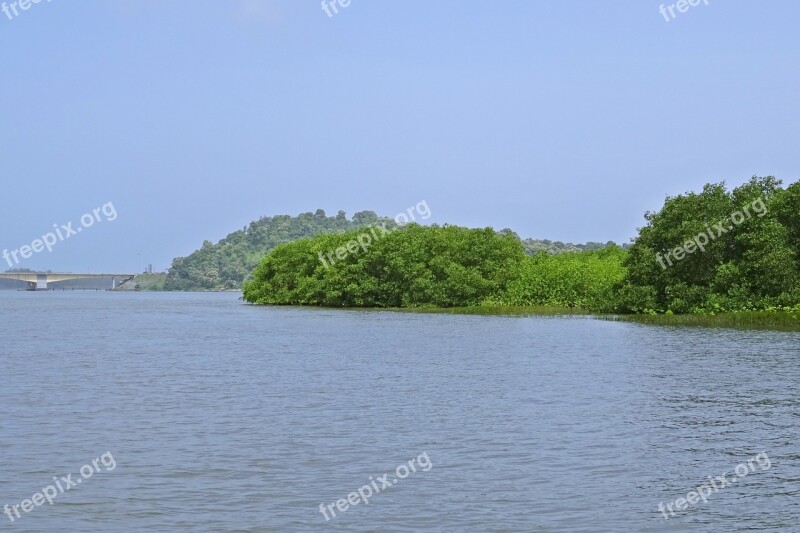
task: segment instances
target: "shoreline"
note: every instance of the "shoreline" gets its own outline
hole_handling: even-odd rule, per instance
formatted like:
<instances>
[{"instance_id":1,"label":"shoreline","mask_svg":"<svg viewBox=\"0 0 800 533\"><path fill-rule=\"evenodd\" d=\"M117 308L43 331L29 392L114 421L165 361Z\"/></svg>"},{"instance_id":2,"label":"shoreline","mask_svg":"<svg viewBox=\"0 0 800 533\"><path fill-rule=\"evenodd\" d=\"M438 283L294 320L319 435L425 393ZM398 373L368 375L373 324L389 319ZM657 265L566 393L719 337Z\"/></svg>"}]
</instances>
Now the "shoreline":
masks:
<instances>
[{"instance_id":1,"label":"shoreline","mask_svg":"<svg viewBox=\"0 0 800 533\"><path fill-rule=\"evenodd\" d=\"M614 315L603 317L607 320L622 322L629 322L648 325L717 328L730 329L761 330L787 332L800 332L800 313L796 312L774 311L739 311L741 312L722 313L711 315L691 314L669 315L665 314L651 315Z\"/></svg>"},{"instance_id":2,"label":"shoreline","mask_svg":"<svg viewBox=\"0 0 800 533\"><path fill-rule=\"evenodd\" d=\"M745 311L711 314L606 314L594 313L585 309L553 306L482 306L443 308L433 307L393 307L389 308L375 307L333 307L284 304L256 304L243 301L247 305L270 307L285 307L326 310L390 312L401 313L462 315L468 316L545 317L583 317L614 322L625 322L656 326L689 327L777 331L784 332L800 332L800 311Z\"/></svg>"},{"instance_id":3,"label":"shoreline","mask_svg":"<svg viewBox=\"0 0 800 533\"><path fill-rule=\"evenodd\" d=\"M626 315L593 313L585 309L550 306L476 306L474 307L440 308L364 308L368 310L426 314L447 314L493 316L571 316L576 317L580 316L615 322L626 322L646 325L696 327L732 329L763 330L791 332L800 331L800 312L770 311L743 311L710 315L692 314L659 314L655 315L641 314L632 314ZM340 308L352 310L356 308Z\"/></svg>"}]
</instances>

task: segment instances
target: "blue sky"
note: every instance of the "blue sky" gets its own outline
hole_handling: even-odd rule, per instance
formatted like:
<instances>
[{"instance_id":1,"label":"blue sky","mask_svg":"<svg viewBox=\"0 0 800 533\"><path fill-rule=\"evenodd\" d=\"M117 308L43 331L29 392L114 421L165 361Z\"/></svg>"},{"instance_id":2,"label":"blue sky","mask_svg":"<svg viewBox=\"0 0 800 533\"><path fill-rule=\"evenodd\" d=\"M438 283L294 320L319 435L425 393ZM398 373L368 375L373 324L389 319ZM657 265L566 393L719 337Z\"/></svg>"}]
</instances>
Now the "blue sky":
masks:
<instances>
[{"instance_id":1,"label":"blue sky","mask_svg":"<svg viewBox=\"0 0 800 533\"><path fill-rule=\"evenodd\" d=\"M488 2L355 0L330 19L317 0L55 0L36 4L10 19L0 11L0 55L4 97L0 109L1 248L15 249L109 201L117 208L118 219L101 223L18 265L26 268L80 271L132 271L148 263L165 270L173 257L190 253L206 239L214 241L264 215L367 210L392 216L424 199L432 209L431 222L513 229L523 236L566 241L628 241L642 224L644 211L659 209L665 196L700 189L705 182L725 180L734 186L754 175L774 175L791 184L800 177L800 48L797 37L800 3L793 0L772 1L709 0L666 22L656 1L500 1Z\"/></svg>"}]
</instances>

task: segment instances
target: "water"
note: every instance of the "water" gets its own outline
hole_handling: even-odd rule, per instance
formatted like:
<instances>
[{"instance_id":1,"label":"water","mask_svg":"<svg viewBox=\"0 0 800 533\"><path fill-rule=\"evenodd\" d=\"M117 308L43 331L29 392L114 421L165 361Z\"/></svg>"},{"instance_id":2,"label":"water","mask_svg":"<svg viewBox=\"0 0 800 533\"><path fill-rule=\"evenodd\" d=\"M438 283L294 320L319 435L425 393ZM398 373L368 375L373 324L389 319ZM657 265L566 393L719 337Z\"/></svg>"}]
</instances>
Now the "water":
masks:
<instances>
[{"instance_id":1,"label":"water","mask_svg":"<svg viewBox=\"0 0 800 533\"><path fill-rule=\"evenodd\" d=\"M0 505L18 504L68 473L82 483L12 521L0 514L2 527L10 531L407 531L797 531L800 526L800 445L800 335L791 333L662 328L578 318L505 318L243 306L235 294L48 293L1 292L0 304ZM764 451L772 467L755 470L666 521L657 509ZM342 512L334 504L385 473L395 485ZM397 480L397 467L424 454L431 461ZM326 523L319 504L332 504L337 516ZM87 462L92 477L82 479L79 471Z\"/></svg>"}]
</instances>

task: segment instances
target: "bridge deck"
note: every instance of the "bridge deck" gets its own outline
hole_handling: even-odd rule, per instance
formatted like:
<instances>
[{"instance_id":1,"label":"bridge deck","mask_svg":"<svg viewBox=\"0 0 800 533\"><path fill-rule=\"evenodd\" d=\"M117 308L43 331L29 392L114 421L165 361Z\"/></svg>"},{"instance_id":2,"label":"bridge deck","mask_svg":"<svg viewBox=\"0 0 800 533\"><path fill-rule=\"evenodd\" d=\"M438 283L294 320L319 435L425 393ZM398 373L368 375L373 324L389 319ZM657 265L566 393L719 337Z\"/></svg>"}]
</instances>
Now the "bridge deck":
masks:
<instances>
[{"instance_id":1,"label":"bridge deck","mask_svg":"<svg viewBox=\"0 0 800 533\"><path fill-rule=\"evenodd\" d=\"M6 272L0 274L0 279L13 280L23 282L28 284L29 290L47 290L48 284L71 280L92 279L109 279L113 280L113 288L117 287L117 280L120 279L120 286L135 278L135 274L94 274L38 272Z\"/></svg>"}]
</instances>

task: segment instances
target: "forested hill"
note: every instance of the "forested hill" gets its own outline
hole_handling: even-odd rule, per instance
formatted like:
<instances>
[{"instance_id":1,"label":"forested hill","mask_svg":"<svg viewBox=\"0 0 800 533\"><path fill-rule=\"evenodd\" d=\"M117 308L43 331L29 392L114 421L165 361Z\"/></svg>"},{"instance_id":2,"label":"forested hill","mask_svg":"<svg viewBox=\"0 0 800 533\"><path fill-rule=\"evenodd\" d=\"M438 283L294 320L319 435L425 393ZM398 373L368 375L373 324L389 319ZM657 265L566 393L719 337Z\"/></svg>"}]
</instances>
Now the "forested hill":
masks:
<instances>
[{"instance_id":1,"label":"forested hill","mask_svg":"<svg viewBox=\"0 0 800 533\"><path fill-rule=\"evenodd\" d=\"M387 227L395 227L393 219L379 216L371 211L358 212L348 221L345 211L339 211L336 216L327 216L324 210L318 209L315 213L307 212L294 217L287 215L264 217L229 235L215 244L205 241L200 249L188 256L174 259L164 286L166 291L239 289L245 279L265 255L279 244L325 233L335 233L372 225L386 223Z\"/></svg>"},{"instance_id":2,"label":"forested hill","mask_svg":"<svg viewBox=\"0 0 800 533\"><path fill-rule=\"evenodd\" d=\"M616 243L609 241L605 244L598 242L589 242L585 244L580 244L564 243L560 241L540 240L529 238L521 241L527 255L533 255L543 251L553 255L566 252L572 252L593 251L600 250ZM622 248L626 249L631 245L628 243L624 243Z\"/></svg>"},{"instance_id":3,"label":"forested hill","mask_svg":"<svg viewBox=\"0 0 800 533\"><path fill-rule=\"evenodd\" d=\"M350 220L344 211L339 211L336 216L327 216L324 210L320 209L313 213L309 212L296 216L282 215L261 218L243 229L230 234L215 245L206 240L200 249L188 256L174 259L164 286L164 290L179 291L240 289L244 281L267 253L279 244L327 233L337 233L372 225L385 223L387 227L396 227L394 220L388 217L380 217L372 211L356 212ZM594 250L606 246L600 243L574 244L542 240L526 239L522 242L527 253L532 254L542 250L552 254L569 251ZM511 230L504 230L500 233L511 232Z\"/></svg>"}]
</instances>

